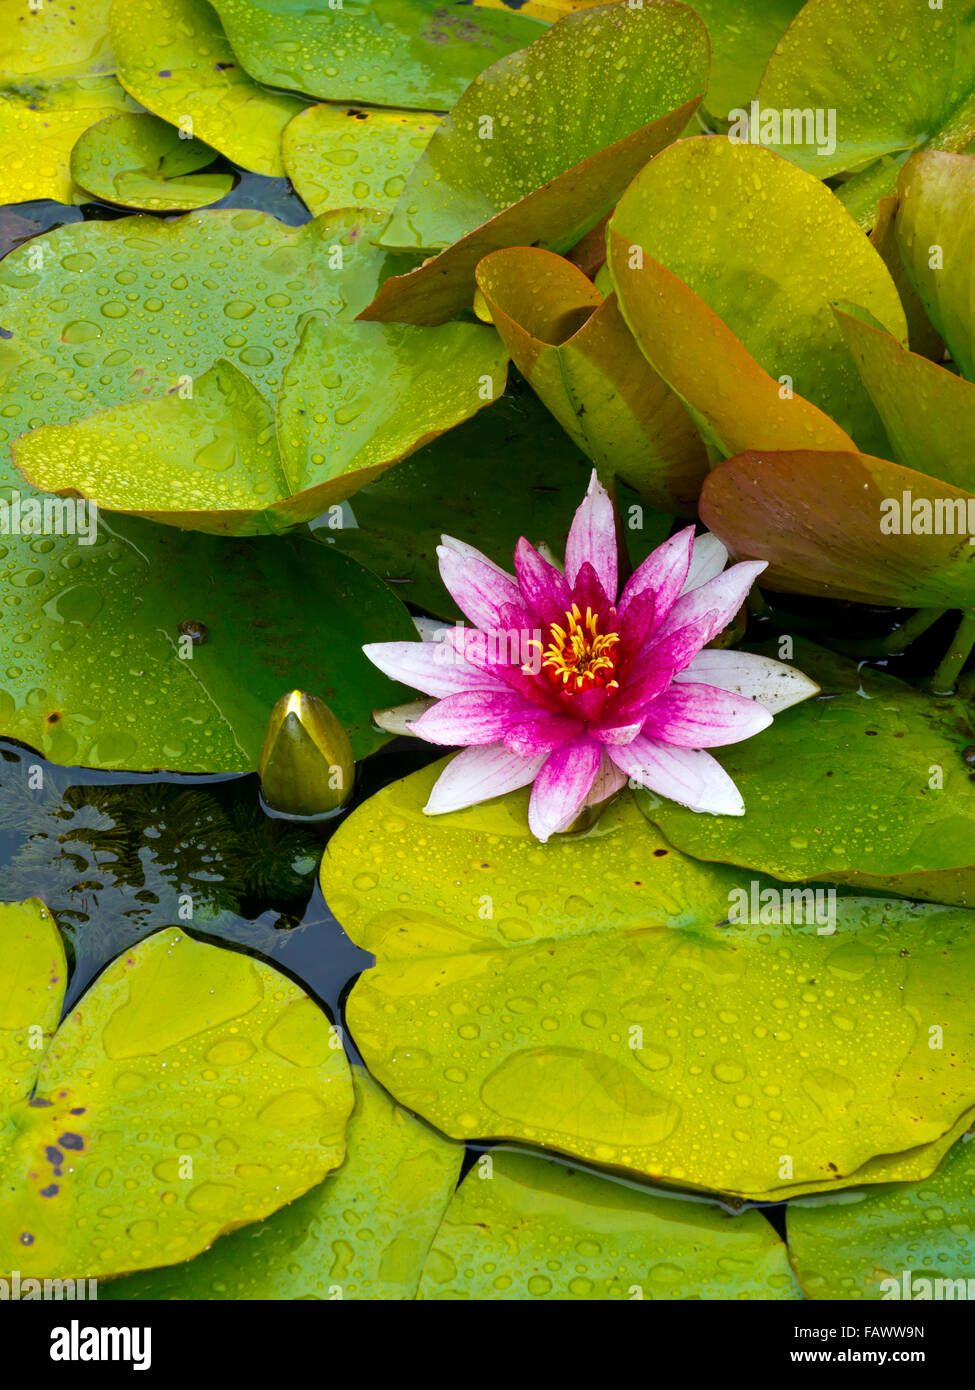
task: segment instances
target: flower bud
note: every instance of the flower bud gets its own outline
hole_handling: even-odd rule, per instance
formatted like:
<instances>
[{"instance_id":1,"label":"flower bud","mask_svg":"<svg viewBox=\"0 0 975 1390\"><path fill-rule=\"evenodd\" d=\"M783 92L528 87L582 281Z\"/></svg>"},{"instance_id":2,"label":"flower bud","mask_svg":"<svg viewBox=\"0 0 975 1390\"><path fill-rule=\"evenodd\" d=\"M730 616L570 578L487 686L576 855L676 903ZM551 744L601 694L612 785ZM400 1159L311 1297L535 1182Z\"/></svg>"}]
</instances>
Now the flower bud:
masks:
<instances>
[{"instance_id":1,"label":"flower bud","mask_svg":"<svg viewBox=\"0 0 975 1390\"><path fill-rule=\"evenodd\" d=\"M351 743L342 725L326 704L316 696L296 690L281 697L272 709L262 747L258 769L263 797L268 806L287 815L308 817L322 815L339 809L349 798L353 789L355 765Z\"/></svg>"}]
</instances>

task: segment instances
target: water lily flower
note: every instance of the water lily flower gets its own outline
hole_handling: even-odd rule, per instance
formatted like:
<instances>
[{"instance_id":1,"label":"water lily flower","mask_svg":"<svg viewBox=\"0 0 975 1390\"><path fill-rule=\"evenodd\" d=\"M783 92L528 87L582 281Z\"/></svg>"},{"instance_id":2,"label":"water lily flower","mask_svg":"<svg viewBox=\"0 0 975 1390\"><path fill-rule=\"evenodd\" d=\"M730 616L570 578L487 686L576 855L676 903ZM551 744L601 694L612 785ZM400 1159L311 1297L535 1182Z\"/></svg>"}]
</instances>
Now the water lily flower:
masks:
<instances>
[{"instance_id":1,"label":"water lily flower","mask_svg":"<svg viewBox=\"0 0 975 1390\"><path fill-rule=\"evenodd\" d=\"M737 613L765 562L741 562L726 570L727 552L714 535L695 538L693 525L663 543L635 570L619 592L614 504L594 474L569 531L563 572L522 537L515 550L513 576L468 544L445 536L438 550L441 577L471 625L439 630L437 640L369 644L362 650L384 673L435 699L410 708L409 732L435 744L463 746L437 779L425 809L430 815L454 811L531 784L528 825L541 842L571 826L584 808L612 796L630 779L697 812L741 816L745 805L733 781L706 749L745 740L769 726L773 713L812 695L820 688L789 666L751 653L706 648Z\"/></svg>"}]
</instances>

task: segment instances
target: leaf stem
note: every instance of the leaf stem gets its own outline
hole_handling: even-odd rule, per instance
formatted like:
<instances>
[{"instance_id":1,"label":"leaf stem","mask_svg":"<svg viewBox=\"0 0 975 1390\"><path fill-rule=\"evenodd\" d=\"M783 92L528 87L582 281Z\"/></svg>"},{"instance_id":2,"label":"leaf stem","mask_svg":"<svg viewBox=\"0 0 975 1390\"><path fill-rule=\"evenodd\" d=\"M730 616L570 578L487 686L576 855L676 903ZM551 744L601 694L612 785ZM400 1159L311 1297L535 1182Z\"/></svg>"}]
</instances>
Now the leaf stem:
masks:
<instances>
[{"instance_id":1,"label":"leaf stem","mask_svg":"<svg viewBox=\"0 0 975 1390\"><path fill-rule=\"evenodd\" d=\"M914 614L885 638L881 643L884 654L898 654L902 652L935 623L948 609L923 608L917 610Z\"/></svg>"},{"instance_id":2,"label":"leaf stem","mask_svg":"<svg viewBox=\"0 0 975 1390\"><path fill-rule=\"evenodd\" d=\"M962 670L975 645L975 613L963 614L961 621L950 646L930 681L931 693L938 695L953 693Z\"/></svg>"}]
</instances>

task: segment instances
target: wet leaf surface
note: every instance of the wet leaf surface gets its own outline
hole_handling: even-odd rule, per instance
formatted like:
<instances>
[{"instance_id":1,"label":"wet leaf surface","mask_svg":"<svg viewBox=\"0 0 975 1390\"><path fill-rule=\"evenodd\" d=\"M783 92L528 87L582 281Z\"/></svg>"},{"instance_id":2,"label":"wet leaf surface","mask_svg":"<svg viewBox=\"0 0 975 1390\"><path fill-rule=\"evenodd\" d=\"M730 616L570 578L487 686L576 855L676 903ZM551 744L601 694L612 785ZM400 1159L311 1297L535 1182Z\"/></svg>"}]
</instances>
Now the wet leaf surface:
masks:
<instances>
[{"instance_id":1,"label":"wet leaf surface","mask_svg":"<svg viewBox=\"0 0 975 1390\"><path fill-rule=\"evenodd\" d=\"M232 174L198 174L216 159L215 151L197 140L183 140L173 127L153 116L142 114L109 118L88 129L77 141L71 156L71 174L80 187L99 198L131 208L153 210L190 210L222 199L233 186Z\"/></svg>"}]
</instances>

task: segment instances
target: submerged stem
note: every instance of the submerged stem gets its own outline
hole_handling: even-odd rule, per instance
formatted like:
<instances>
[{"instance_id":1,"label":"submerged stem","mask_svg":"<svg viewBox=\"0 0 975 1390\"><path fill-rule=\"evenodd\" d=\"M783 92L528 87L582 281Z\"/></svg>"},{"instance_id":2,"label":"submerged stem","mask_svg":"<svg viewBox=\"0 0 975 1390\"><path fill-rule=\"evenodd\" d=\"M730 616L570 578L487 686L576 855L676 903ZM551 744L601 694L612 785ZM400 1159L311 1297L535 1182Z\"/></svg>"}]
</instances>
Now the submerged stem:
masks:
<instances>
[{"instance_id":1,"label":"submerged stem","mask_svg":"<svg viewBox=\"0 0 975 1390\"><path fill-rule=\"evenodd\" d=\"M882 643L884 654L897 654L902 652L927 630L948 610L933 608L923 608L917 610L914 614L885 638Z\"/></svg>"},{"instance_id":2,"label":"submerged stem","mask_svg":"<svg viewBox=\"0 0 975 1390\"><path fill-rule=\"evenodd\" d=\"M949 648L931 679L930 687L933 694L952 694L962 670L975 645L975 612L963 616Z\"/></svg>"}]
</instances>

